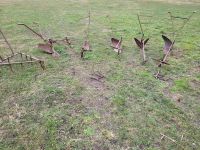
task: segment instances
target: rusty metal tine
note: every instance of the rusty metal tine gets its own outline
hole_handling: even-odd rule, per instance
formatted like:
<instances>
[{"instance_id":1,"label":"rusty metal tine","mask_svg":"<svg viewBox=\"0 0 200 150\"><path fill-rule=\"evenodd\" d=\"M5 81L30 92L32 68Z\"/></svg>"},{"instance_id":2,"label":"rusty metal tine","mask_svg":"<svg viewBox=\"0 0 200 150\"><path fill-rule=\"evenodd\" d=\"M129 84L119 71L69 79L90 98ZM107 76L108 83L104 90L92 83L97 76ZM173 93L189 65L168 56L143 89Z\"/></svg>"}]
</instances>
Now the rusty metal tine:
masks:
<instances>
[{"instance_id":1,"label":"rusty metal tine","mask_svg":"<svg viewBox=\"0 0 200 150\"><path fill-rule=\"evenodd\" d=\"M0 60L3 61L2 55L1 57L0 55Z\"/></svg>"},{"instance_id":2,"label":"rusty metal tine","mask_svg":"<svg viewBox=\"0 0 200 150\"><path fill-rule=\"evenodd\" d=\"M32 58L32 59L40 61L38 60L41 60L35 57L31 56ZM26 55L25 53L20 53L25 56L30 57L30 55Z\"/></svg>"},{"instance_id":3,"label":"rusty metal tine","mask_svg":"<svg viewBox=\"0 0 200 150\"><path fill-rule=\"evenodd\" d=\"M0 30L0 31L5 41L12 53L14 56L14 51L7 39L1 29Z\"/></svg>"},{"instance_id":4,"label":"rusty metal tine","mask_svg":"<svg viewBox=\"0 0 200 150\"><path fill-rule=\"evenodd\" d=\"M12 72L14 72L12 68L12 64L10 62L10 58L8 58L8 63L10 68Z\"/></svg>"},{"instance_id":5,"label":"rusty metal tine","mask_svg":"<svg viewBox=\"0 0 200 150\"><path fill-rule=\"evenodd\" d=\"M41 39L45 41L45 39L42 35L38 33L34 30L25 24L21 24L23 23L17 25L19 25L25 26L25 27L30 30L35 34L41 38Z\"/></svg>"},{"instance_id":6,"label":"rusty metal tine","mask_svg":"<svg viewBox=\"0 0 200 150\"><path fill-rule=\"evenodd\" d=\"M45 70L45 68L44 61L42 61L40 60L39 62L42 69Z\"/></svg>"},{"instance_id":7,"label":"rusty metal tine","mask_svg":"<svg viewBox=\"0 0 200 150\"><path fill-rule=\"evenodd\" d=\"M20 53L21 59L21 61L23 61L23 57L22 53ZM21 63L21 68L23 65L23 63Z\"/></svg>"}]
</instances>

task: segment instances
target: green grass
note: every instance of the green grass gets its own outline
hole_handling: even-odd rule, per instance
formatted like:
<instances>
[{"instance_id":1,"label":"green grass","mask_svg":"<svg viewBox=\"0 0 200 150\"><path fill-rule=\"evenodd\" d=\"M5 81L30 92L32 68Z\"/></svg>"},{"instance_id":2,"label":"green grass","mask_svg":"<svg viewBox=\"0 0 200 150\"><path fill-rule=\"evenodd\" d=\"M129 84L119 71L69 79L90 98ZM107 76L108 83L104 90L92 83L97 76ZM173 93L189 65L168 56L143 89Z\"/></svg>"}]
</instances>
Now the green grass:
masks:
<instances>
[{"instance_id":1,"label":"green grass","mask_svg":"<svg viewBox=\"0 0 200 150\"><path fill-rule=\"evenodd\" d=\"M200 72L199 63L200 53L199 48L200 34L200 15L198 11L177 38L175 48L169 59L170 64L163 67L161 71L167 81L156 80L153 75L157 72L156 63L152 58L162 58L163 41L160 34L165 33L170 36L171 24L167 12L169 11L178 16L188 16L192 11L200 9L200 4L194 0L189 4L179 0L173 3L168 3L164 0L160 1L116 0L111 1L103 0L79 0L75 1L49 0L7 0L0 3L0 26L13 46L17 51L21 51L45 60L46 70L42 70L39 65L13 66L14 74L7 67L0 67L0 149L34 149L147 149L151 150L158 149L200 149L200 109L199 105L200 93ZM24 28L16 25L18 23L25 23L32 26L38 31L40 30L32 22L39 22L42 33L50 37L61 38L67 36L72 40L73 49L60 45L55 45L55 50L61 55L60 59L55 59L37 49L36 45L41 41ZM140 37L136 13L152 15L152 18L145 17L141 20L150 23L144 26L145 34L151 38L147 48L148 63L142 65L139 50L133 42L133 37ZM80 60L80 52L87 26L87 14L91 9L91 23L89 40L93 51L86 53L85 60ZM111 36L119 38L123 36L123 53L119 58L110 47L110 40ZM0 41L0 55L5 56L10 54L1 36ZM105 76L101 82L90 79L99 72ZM166 138L162 139L162 133L176 142ZM177 26L181 25L181 20L176 21ZM111 22L107 19L109 14ZM114 32L109 32L111 27Z\"/></svg>"}]
</instances>

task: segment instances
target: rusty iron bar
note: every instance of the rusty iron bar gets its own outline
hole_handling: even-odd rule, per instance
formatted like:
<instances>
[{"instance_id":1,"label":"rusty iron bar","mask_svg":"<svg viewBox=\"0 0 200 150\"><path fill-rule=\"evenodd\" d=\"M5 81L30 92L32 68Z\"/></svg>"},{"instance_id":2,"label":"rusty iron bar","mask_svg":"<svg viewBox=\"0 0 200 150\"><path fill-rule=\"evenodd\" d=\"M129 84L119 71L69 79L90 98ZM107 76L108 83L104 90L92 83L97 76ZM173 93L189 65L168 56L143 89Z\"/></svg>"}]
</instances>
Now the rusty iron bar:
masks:
<instances>
[{"instance_id":1,"label":"rusty iron bar","mask_svg":"<svg viewBox=\"0 0 200 150\"><path fill-rule=\"evenodd\" d=\"M45 38L39 33L38 33L27 25L23 23L21 23L17 25L21 25L24 26L38 36L44 41L46 42Z\"/></svg>"},{"instance_id":2,"label":"rusty iron bar","mask_svg":"<svg viewBox=\"0 0 200 150\"><path fill-rule=\"evenodd\" d=\"M12 64L10 62L10 58L8 58L8 64L12 72L14 72L12 66Z\"/></svg>"},{"instance_id":3,"label":"rusty iron bar","mask_svg":"<svg viewBox=\"0 0 200 150\"><path fill-rule=\"evenodd\" d=\"M139 14L137 14L137 17L139 24L142 35L141 39L145 38L144 37L144 30L143 30L140 18Z\"/></svg>"},{"instance_id":4,"label":"rusty iron bar","mask_svg":"<svg viewBox=\"0 0 200 150\"><path fill-rule=\"evenodd\" d=\"M165 42L164 52L165 50L164 54L165 53L162 59L163 60L158 61L160 62L158 66L159 67L161 67L163 63L164 64L169 64L167 62L167 58L168 58L173 47L175 43L175 41L171 42L172 41L170 39L170 43L171 41L170 46L168 48L166 45L165 37L166 38L169 40L168 38L163 35L162 35L164 42L165 40ZM166 50L166 46L167 48Z\"/></svg>"},{"instance_id":5,"label":"rusty iron bar","mask_svg":"<svg viewBox=\"0 0 200 150\"><path fill-rule=\"evenodd\" d=\"M122 51L122 46L121 48L122 42L122 38L121 36L120 40L115 38L113 38L113 31L111 18L108 14L106 17L107 17L110 24L110 28L111 32L110 37L111 35L111 46L116 53L117 51L118 57ZM118 30L117 30L115 31L120 31Z\"/></svg>"},{"instance_id":6,"label":"rusty iron bar","mask_svg":"<svg viewBox=\"0 0 200 150\"><path fill-rule=\"evenodd\" d=\"M1 55L0 57L1 63L3 60L2 56Z\"/></svg>"},{"instance_id":7,"label":"rusty iron bar","mask_svg":"<svg viewBox=\"0 0 200 150\"><path fill-rule=\"evenodd\" d=\"M84 38L86 38L81 49L81 57L83 60L85 52L90 51L91 51L90 47L89 38L90 31L91 17L91 13L89 10L88 15L88 23L86 33L86 37ZM69 40L67 39L66 39L67 41Z\"/></svg>"},{"instance_id":8,"label":"rusty iron bar","mask_svg":"<svg viewBox=\"0 0 200 150\"><path fill-rule=\"evenodd\" d=\"M37 60L31 61L17 62L10 62L10 59L7 60L9 60L8 64L7 62L3 63L0 63L0 66L7 65L20 64L31 63L40 62Z\"/></svg>"},{"instance_id":9,"label":"rusty iron bar","mask_svg":"<svg viewBox=\"0 0 200 150\"><path fill-rule=\"evenodd\" d=\"M6 62L4 63L0 63L0 66L10 65L9 66L12 72L14 72L12 66L12 65L21 64L21 65L29 63L34 64L32 63L37 63L38 62L43 70L45 70L45 68L44 61L40 60L27 61L21 62L10 62L10 60L9 58L7 64Z\"/></svg>"},{"instance_id":10,"label":"rusty iron bar","mask_svg":"<svg viewBox=\"0 0 200 150\"><path fill-rule=\"evenodd\" d=\"M22 62L23 60L23 56L21 52L20 55ZM23 67L23 63L21 63L21 67Z\"/></svg>"},{"instance_id":11,"label":"rusty iron bar","mask_svg":"<svg viewBox=\"0 0 200 150\"><path fill-rule=\"evenodd\" d=\"M122 38L121 36L121 38L116 46L116 47L118 51L118 55L120 55L121 48Z\"/></svg>"},{"instance_id":12,"label":"rusty iron bar","mask_svg":"<svg viewBox=\"0 0 200 150\"><path fill-rule=\"evenodd\" d=\"M4 58L3 57L2 62L8 59L9 58L11 58L19 54L17 53L16 53L12 55L7 57L8 58Z\"/></svg>"},{"instance_id":13,"label":"rusty iron bar","mask_svg":"<svg viewBox=\"0 0 200 150\"><path fill-rule=\"evenodd\" d=\"M88 25L86 38L88 41L89 37L90 31L91 17L91 12L89 10L88 15Z\"/></svg>"},{"instance_id":14,"label":"rusty iron bar","mask_svg":"<svg viewBox=\"0 0 200 150\"><path fill-rule=\"evenodd\" d=\"M8 41L6 37L0 28L0 33L1 33L5 41L12 53L13 55L14 53L14 51L12 47Z\"/></svg>"},{"instance_id":15,"label":"rusty iron bar","mask_svg":"<svg viewBox=\"0 0 200 150\"><path fill-rule=\"evenodd\" d=\"M147 43L149 40L149 39L148 37L145 41L144 39L139 40L136 38L134 38L135 42L137 45L141 50L141 54L143 58L143 62L144 64L147 60L146 61L145 47Z\"/></svg>"},{"instance_id":16,"label":"rusty iron bar","mask_svg":"<svg viewBox=\"0 0 200 150\"><path fill-rule=\"evenodd\" d=\"M172 23L173 35L173 40L175 40L178 32L180 33L184 28L186 25L191 19L196 12L197 11L193 11L191 15L188 17L173 16L171 12L169 12L167 13L171 16L170 17ZM179 29L175 30L175 26L174 21L175 18L178 19L176 18L185 20L182 25Z\"/></svg>"},{"instance_id":17,"label":"rusty iron bar","mask_svg":"<svg viewBox=\"0 0 200 150\"><path fill-rule=\"evenodd\" d=\"M134 38L135 42L140 49L141 51L141 55L143 59L143 63L146 63L147 61L146 57L145 48L146 45L149 40L149 38L145 39L144 38L145 35L144 32L142 25L141 18L140 20L140 16L141 15L137 14L137 17L141 32L141 39L140 40L136 38ZM149 17L151 17L150 15Z\"/></svg>"},{"instance_id":18,"label":"rusty iron bar","mask_svg":"<svg viewBox=\"0 0 200 150\"><path fill-rule=\"evenodd\" d=\"M21 66L26 63L32 63L30 64L34 63L39 62L40 65L43 70L45 69L44 62L44 61L30 55L27 55L23 53L16 53L13 55L9 56L6 58L2 59L2 62L0 62L0 66L9 65L10 68L12 72L14 72L12 66L13 65L17 64L21 64ZM20 56L22 60L22 61L18 62L12 62L9 60L15 56L17 55L21 55ZM24 55L26 59L26 61L23 61L23 56ZM28 59L29 57L30 59L30 60ZM8 60L7 61L7 62L4 61Z\"/></svg>"},{"instance_id":19,"label":"rusty iron bar","mask_svg":"<svg viewBox=\"0 0 200 150\"><path fill-rule=\"evenodd\" d=\"M165 43L164 50L164 58L163 56L162 60L158 61L160 62L158 66L159 67L161 67L163 63L164 64L169 64L166 61L169 56L172 49L175 43L176 38L177 34L177 32L181 32L185 26L190 20L192 17L196 12L194 11L190 16L186 18L187 17L177 17L173 16L171 12L168 12L168 13L170 16L171 21L172 25L173 35L173 41L170 40L170 39L163 35L162 36ZM175 30L174 18L180 18L185 20L182 25L178 30Z\"/></svg>"}]
</instances>

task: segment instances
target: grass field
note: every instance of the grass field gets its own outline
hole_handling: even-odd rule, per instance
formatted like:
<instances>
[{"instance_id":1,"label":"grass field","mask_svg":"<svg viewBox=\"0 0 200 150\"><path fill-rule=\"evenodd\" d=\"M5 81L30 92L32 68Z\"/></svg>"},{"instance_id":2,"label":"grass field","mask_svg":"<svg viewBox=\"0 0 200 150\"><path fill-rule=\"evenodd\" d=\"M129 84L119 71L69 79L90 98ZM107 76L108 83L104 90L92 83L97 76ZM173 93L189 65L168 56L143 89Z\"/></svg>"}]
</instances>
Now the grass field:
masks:
<instances>
[{"instance_id":1,"label":"grass field","mask_svg":"<svg viewBox=\"0 0 200 150\"><path fill-rule=\"evenodd\" d=\"M161 37L162 33L168 35L172 32L171 23L167 12L170 11L177 16L188 16L195 10L200 10L200 3L196 0L179 0L175 1L155 0L110 0L1 0L0 5L0 26L13 46L16 52L20 51L45 60L46 70L42 70L38 65L14 66L14 74L6 67L0 67L0 149L4 150L23 149L45 149L49 150L60 149L87 149L102 150L111 149L115 150L120 149L170 150L175 149L196 150L200 149L200 12L197 12L177 38L175 47L169 59L170 65L166 65L161 69L166 81L161 81L153 77L157 70L157 64L153 59L162 57L163 42ZM60 45L55 45L55 49L61 55L60 59L55 59L37 49L37 43L42 41L24 28L16 25L18 23L25 23L40 31L33 22L39 23L41 32L49 37L60 38L67 36L72 40L73 49ZM133 38L141 36L137 18L137 13L150 15L154 17L143 17L143 21L148 22L144 27L145 32L150 38L146 53L149 60L145 65L141 64L140 52L133 42ZM85 37L85 31L87 27L87 14L91 9L91 22L89 38L93 51L86 54L85 60L80 60L80 48ZM123 53L119 58L110 47L110 40L111 36L119 38L123 36ZM0 35L0 55L4 57L11 53ZM98 73L104 75L100 82L95 80ZM177 18L176 27L181 26L181 20ZM107 20L110 15L111 23Z\"/></svg>"}]
</instances>

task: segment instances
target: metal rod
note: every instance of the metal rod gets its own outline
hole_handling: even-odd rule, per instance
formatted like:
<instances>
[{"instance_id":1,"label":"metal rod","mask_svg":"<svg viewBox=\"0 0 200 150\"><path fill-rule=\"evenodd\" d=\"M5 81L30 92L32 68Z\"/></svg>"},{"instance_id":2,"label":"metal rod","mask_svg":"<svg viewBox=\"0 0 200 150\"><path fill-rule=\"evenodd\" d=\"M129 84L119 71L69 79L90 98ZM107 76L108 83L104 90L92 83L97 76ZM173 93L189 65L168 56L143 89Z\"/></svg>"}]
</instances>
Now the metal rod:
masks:
<instances>
[{"instance_id":1,"label":"metal rod","mask_svg":"<svg viewBox=\"0 0 200 150\"><path fill-rule=\"evenodd\" d=\"M143 39L142 42L143 45L142 48L143 62L146 62L146 58L145 49L145 45Z\"/></svg>"},{"instance_id":2,"label":"metal rod","mask_svg":"<svg viewBox=\"0 0 200 150\"><path fill-rule=\"evenodd\" d=\"M25 24L17 24L20 25L27 27L26 28L30 30L35 34L41 38L42 40L46 41L43 36L39 33L38 33L31 28Z\"/></svg>"},{"instance_id":3,"label":"metal rod","mask_svg":"<svg viewBox=\"0 0 200 150\"><path fill-rule=\"evenodd\" d=\"M179 32L182 31L185 26L190 20L195 13L197 12L195 10L184 22L182 26L180 27Z\"/></svg>"},{"instance_id":4,"label":"metal rod","mask_svg":"<svg viewBox=\"0 0 200 150\"><path fill-rule=\"evenodd\" d=\"M7 39L1 29L0 30L0 31L5 41L12 53L13 55L14 53L14 51Z\"/></svg>"},{"instance_id":5,"label":"metal rod","mask_svg":"<svg viewBox=\"0 0 200 150\"><path fill-rule=\"evenodd\" d=\"M88 17L88 22L87 35L87 41L89 38L90 28L91 18L91 14L89 10Z\"/></svg>"},{"instance_id":6,"label":"metal rod","mask_svg":"<svg viewBox=\"0 0 200 150\"><path fill-rule=\"evenodd\" d=\"M158 66L159 67L161 67L164 61L165 63L167 59L167 58L169 55L173 46L175 42L175 40L171 45L169 49L166 54L165 54L163 58Z\"/></svg>"},{"instance_id":7,"label":"metal rod","mask_svg":"<svg viewBox=\"0 0 200 150\"><path fill-rule=\"evenodd\" d=\"M12 64L10 62L10 58L8 58L8 61L7 66L8 64L12 72L14 72L12 68ZM1 64L2 64L2 63L1 62Z\"/></svg>"},{"instance_id":8,"label":"metal rod","mask_svg":"<svg viewBox=\"0 0 200 150\"><path fill-rule=\"evenodd\" d=\"M10 58L11 58L17 55L17 53L13 54L12 55L7 57L7 58L2 59L2 62L9 59Z\"/></svg>"},{"instance_id":9,"label":"metal rod","mask_svg":"<svg viewBox=\"0 0 200 150\"><path fill-rule=\"evenodd\" d=\"M36 61L31 61L17 62L13 62L11 63L9 59L7 60L9 60L8 63L0 63L0 66L7 65L19 64L32 63L39 62L41 61L35 60Z\"/></svg>"},{"instance_id":10,"label":"metal rod","mask_svg":"<svg viewBox=\"0 0 200 150\"><path fill-rule=\"evenodd\" d=\"M137 14L137 16L140 27L142 34L142 40L144 37L144 33L141 22L139 14Z\"/></svg>"},{"instance_id":11,"label":"metal rod","mask_svg":"<svg viewBox=\"0 0 200 150\"><path fill-rule=\"evenodd\" d=\"M20 54L22 62L23 60L23 56L21 52ZM21 67L23 67L23 63L21 63Z\"/></svg>"},{"instance_id":12,"label":"metal rod","mask_svg":"<svg viewBox=\"0 0 200 150\"><path fill-rule=\"evenodd\" d=\"M43 70L45 70L45 68L44 61L39 61L40 65Z\"/></svg>"},{"instance_id":13,"label":"metal rod","mask_svg":"<svg viewBox=\"0 0 200 150\"><path fill-rule=\"evenodd\" d=\"M2 55L1 57L0 55L0 60L3 61Z\"/></svg>"}]
</instances>

